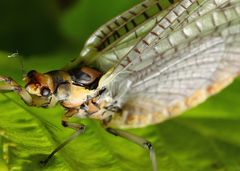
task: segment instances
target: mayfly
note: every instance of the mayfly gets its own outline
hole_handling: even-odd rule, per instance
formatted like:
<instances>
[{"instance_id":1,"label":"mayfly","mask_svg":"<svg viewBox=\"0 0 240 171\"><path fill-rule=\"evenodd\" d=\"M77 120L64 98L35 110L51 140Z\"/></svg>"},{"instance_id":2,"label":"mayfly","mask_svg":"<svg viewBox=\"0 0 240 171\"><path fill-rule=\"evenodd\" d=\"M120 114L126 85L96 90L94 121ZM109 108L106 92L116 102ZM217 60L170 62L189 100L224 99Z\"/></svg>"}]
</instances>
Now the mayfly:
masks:
<instances>
[{"instance_id":1,"label":"mayfly","mask_svg":"<svg viewBox=\"0 0 240 171\"><path fill-rule=\"evenodd\" d=\"M119 128L136 128L159 123L174 117L204 101L208 97L218 92L232 82L240 73L240 0L185 0L177 1L169 0L163 5L160 0L146 0L111 20L97 30L87 41L79 57L63 69L42 73L32 70L23 78L27 85L23 88L9 77L0 76L1 85L0 90L5 91L15 91L28 106L50 107L60 103L67 111L62 118L62 125L76 130L73 135L54 150L43 163L46 164L53 155L74 138L83 133L85 126L81 124L71 123L68 119L74 116L99 120L107 131L112 134L129 140L148 150L154 171L157 171L157 164L153 146L149 141L126 132Z\"/></svg>"}]
</instances>

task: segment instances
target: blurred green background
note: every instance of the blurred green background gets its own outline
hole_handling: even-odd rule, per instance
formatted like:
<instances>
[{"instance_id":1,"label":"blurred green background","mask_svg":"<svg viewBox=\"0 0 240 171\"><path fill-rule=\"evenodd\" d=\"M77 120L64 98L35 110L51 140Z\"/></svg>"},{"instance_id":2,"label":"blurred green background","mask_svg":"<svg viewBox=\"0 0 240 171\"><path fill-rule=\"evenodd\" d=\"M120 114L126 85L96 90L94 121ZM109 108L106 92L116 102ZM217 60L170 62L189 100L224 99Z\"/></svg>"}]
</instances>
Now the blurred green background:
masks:
<instances>
[{"instance_id":1,"label":"blurred green background","mask_svg":"<svg viewBox=\"0 0 240 171\"><path fill-rule=\"evenodd\" d=\"M23 57L29 57L32 55L47 54L62 51L67 52L74 55L78 54L87 38L91 35L91 33L108 20L132 6L141 0L121 0L117 2L110 0L103 0L99 1L95 0L29 0L22 1L12 0L2 0L0 3L0 49L1 51L14 52L18 51Z\"/></svg>"},{"instance_id":2,"label":"blurred green background","mask_svg":"<svg viewBox=\"0 0 240 171\"><path fill-rule=\"evenodd\" d=\"M51 70L60 68L67 64L72 59L78 57L83 46L88 37L100 26L112 18L136 4L140 2L140 0L121 0L117 2L110 0L49 0L27 0L23 1L13 0L1 0L0 5L0 51L8 54L0 58L0 63L4 61L14 65L14 75L10 75L17 80L21 80L22 74L22 64L25 72L34 69L44 72ZM6 57L17 52L21 57L9 59ZM2 66L0 69L2 75L10 74ZM52 65L46 65L52 62ZM18 61L15 66L15 61Z\"/></svg>"},{"instance_id":3,"label":"blurred green background","mask_svg":"<svg viewBox=\"0 0 240 171\"><path fill-rule=\"evenodd\" d=\"M82 122L88 126L86 133L75 140L57 154L47 167L41 167L38 162L45 157L55 147L74 131L60 127L60 121L64 110L59 107L51 109L41 109L28 107L13 93L8 94L0 94L0 171L9 170L22 170L26 171L39 170L67 170L76 171L80 170L93 171L109 170L116 171L151 171L151 166L147 152L137 146L122 139L107 134L97 122L88 120ZM52 0L0 0L0 75L10 76L20 82L22 78L22 62L25 70L35 69L44 72L62 67L73 58L78 55L86 40L93 31L110 19L140 1L140 0ZM240 81L236 80L232 85L200 106L189 111L177 118L161 124L139 129L128 130L152 141L156 150L158 161L159 169L163 171L235 171L240 170L240 110L239 91ZM7 57L16 51L21 55L14 58Z\"/></svg>"}]
</instances>

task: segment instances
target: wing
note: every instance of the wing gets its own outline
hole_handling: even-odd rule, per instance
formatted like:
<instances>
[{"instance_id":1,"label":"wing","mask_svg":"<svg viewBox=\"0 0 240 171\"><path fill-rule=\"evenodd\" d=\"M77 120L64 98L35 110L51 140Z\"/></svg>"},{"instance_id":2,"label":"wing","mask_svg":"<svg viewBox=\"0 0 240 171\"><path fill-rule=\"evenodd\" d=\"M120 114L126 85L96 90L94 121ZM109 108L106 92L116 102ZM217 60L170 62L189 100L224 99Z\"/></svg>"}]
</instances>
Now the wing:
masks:
<instances>
[{"instance_id":1,"label":"wing","mask_svg":"<svg viewBox=\"0 0 240 171\"><path fill-rule=\"evenodd\" d=\"M164 16L167 12L169 10L175 6L172 6L171 5L180 0L164 0L166 1L158 0L145 0L145 1L137 5L106 23L93 33L87 41L85 45L78 58L65 68L71 68L82 63L95 67L104 72L105 72L115 64L124 56L128 53L135 44L148 32L153 28L156 23L156 19ZM170 6L172 7L168 8Z\"/></svg>"},{"instance_id":2,"label":"wing","mask_svg":"<svg viewBox=\"0 0 240 171\"><path fill-rule=\"evenodd\" d=\"M122 109L122 113L113 118L110 125L117 127L139 127L161 122L165 120L178 115L182 112L202 102L208 97L219 91L231 83L234 78L240 74L240 0L231 1L211 0L205 2L191 14L193 16L185 16L184 21L180 22L176 20L172 22L165 18L159 21L160 24L163 20L168 21L168 26L176 25L174 30L169 32L168 27L160 28L159 24L148 34L111 70L102 79L100 83L100 87L106 87L110 95ZM204 11L203 6L211 7ZM182 8L183 3L178 5L179 9ZM170 10L169 14L175 15ZM191 3L198 2L199 1L191 1Z\"/></svg>"}]
</instances>

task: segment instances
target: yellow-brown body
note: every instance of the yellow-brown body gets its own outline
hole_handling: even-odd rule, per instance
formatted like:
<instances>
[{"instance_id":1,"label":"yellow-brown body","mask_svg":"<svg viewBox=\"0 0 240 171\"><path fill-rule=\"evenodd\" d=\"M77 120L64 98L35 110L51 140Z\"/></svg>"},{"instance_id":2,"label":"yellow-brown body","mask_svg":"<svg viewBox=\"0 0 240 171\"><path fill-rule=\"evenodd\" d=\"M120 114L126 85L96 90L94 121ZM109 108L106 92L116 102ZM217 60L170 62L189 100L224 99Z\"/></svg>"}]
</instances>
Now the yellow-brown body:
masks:
<instances>
[{"instance_id":1,"label":"yellow-brown body","mask_svg":"<svg viewBox=\"0 0 240 171\"><path fill-rule=\"evenodd\" d=\"M104 111L104 101L99 102L98 95L95 98L93 89L97 88L99 80L102 75L102 73L94 69L87 67L79 67L67 71L61 70L52 71L47 73L42 74L35 71L30 71L24 79L26 83L26 89L33 97L32 101L34 106L38 106L45 107L53 106L57 103L60 103L64 108L69 109L77 109L75 114L82 118L88 117L102 120L106 117L103 115Z\"/></svg>"}]
</instances>

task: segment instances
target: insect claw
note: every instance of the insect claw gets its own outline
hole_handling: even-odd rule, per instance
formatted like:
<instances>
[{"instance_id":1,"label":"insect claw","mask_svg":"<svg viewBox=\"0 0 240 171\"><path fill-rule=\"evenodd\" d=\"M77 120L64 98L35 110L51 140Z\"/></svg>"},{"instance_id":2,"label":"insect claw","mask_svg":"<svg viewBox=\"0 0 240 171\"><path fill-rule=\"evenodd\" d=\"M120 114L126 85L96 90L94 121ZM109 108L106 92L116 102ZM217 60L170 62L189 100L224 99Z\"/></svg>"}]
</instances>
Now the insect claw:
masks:
<instances>
[{"instance_id":1,"label":"insect claw","mask_svg":"<svg viewBox=\"0 0 240 171\"><path fill-rule=\"evenodd\" d=\"M47 164L49 160L45 159L47 160L42 160L38 163L40 163L40 166L45 167Z\"/></svg>"}]
</instances>

